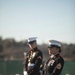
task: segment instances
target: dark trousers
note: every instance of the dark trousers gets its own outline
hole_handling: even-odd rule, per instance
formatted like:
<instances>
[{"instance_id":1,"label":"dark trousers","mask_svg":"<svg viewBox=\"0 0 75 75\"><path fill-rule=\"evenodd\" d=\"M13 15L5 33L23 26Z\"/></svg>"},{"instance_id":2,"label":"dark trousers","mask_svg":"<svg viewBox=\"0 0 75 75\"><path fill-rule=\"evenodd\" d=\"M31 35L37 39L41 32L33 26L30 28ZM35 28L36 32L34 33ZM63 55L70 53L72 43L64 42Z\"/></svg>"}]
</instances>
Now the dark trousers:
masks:
<instances>
[{"instance_id":1,"label":"dark trousers","mask_svg":"<svg viewBox=\"0 0 75 75\"><path fill-rule=\"evenodd\" d=\"M40 72L34 72L29 74L27 75L40 75Z\"/></svg>"}]
</instances>

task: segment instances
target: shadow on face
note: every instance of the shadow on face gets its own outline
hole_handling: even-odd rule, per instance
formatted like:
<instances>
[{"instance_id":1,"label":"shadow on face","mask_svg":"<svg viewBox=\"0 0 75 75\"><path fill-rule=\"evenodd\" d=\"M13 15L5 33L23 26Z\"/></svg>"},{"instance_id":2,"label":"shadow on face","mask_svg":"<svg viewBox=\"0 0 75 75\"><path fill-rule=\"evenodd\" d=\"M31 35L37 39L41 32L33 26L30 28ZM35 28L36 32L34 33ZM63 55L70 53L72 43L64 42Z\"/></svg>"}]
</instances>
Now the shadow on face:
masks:
<instances>
[{"instance_id":1,"label":"shadow on face","mask_svg":"<svg viewBox=\"0 0 75 75\"><path fill-rule=\"evenodd\" d=\"M36 46L37 48L37 46L36 42L32 42L34 43L29 44L30 49L34 49Z\"/></svg>"},{"instance_id":2,"label":"shadow on face","mask_svg":"<svg viewBox=\"0 0 75 75\"><path fill-rule=\"evenodd\" d=\"M59 48L55 47L50 47L52 48L48 48L48 50L49 54L53 54L54 55L58 53L59 53Z\"/></svg>"}]
</instances>

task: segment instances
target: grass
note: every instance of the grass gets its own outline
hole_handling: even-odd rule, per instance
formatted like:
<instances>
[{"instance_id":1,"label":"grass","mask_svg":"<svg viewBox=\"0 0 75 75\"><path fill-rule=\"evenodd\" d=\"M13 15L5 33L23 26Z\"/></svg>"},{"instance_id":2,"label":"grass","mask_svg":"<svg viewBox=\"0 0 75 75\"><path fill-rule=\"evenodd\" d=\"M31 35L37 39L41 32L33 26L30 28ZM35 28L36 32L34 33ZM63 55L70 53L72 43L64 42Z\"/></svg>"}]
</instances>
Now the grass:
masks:
<instances>
[{"instance_id":1,"label":"grass","mask_svg":"<svg viewBox=\"0 0 75 75\"><path fill-rule=\"evenodd\" d=\"M64 65L64 67L62 71L61 75L75 75L75 61L66 61Z\"/></svg>"},{"instance_id":2,"label":"grass","mask_svg":"<svg viewBox=\"0 0 75 75\"><path fill-rule=\"evenodd\" d=\"M17 73L21 74L22 75L23 73L23 68L22 61L11 61L3 62L5 61L0 61L0 75L7 75L5 74L9 75L12 74L13 75ZM75 75L75 61L66 61L63 68L61 75Z\"/></svg>"}]
</instances>

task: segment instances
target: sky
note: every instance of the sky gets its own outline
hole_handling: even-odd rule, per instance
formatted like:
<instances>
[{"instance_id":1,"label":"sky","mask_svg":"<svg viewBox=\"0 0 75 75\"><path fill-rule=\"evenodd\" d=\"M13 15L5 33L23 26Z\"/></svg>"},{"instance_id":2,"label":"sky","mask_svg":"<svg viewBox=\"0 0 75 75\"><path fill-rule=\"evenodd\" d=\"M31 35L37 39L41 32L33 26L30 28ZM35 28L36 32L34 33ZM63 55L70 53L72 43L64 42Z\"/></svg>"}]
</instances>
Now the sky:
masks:
<instances>
[{"instance_id":1,"label":"sky","mask_svg":"<svg viewBox=\"0 0 75 75\"><path fill-rule=\"evenodd\" d=\"M75 0L0 0L0 36L4 39L9 38L13 38L17 41L19 41L27 39L29 37L38 37L37 41L39 44L43 43L47 43L49 39L50 40L52 39L67 43L75 43Z\"/></svg>"}]
</instances>

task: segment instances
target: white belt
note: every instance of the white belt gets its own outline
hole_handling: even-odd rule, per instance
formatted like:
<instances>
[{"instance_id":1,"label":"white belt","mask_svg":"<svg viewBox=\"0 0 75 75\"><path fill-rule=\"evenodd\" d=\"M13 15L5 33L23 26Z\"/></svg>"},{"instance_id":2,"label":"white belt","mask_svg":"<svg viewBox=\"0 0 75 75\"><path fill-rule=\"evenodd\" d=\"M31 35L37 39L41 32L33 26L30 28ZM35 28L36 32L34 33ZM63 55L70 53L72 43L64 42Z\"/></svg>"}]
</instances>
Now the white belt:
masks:
<instances>
[{"instance_id":1,"label":"white belt","mask_svg":"<svg viewBox=\"0 0 75 75\"><path fill-rule=\"evenodd\" d=\"M32 63L28 63L28 66L34 67L35 64Z\"/></svg>"}]
</instances>

